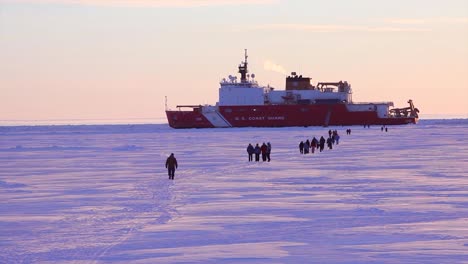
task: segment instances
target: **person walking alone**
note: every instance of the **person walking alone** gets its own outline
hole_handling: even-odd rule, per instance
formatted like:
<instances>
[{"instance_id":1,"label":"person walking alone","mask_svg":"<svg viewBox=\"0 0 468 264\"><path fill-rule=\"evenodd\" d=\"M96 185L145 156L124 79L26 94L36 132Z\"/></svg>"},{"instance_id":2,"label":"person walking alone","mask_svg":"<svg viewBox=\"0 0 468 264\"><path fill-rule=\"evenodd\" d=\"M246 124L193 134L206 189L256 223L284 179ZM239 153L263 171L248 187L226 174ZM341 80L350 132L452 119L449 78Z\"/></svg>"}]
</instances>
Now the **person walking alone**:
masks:
<instances>
[{"instance_id":1,"label":"person walking alone","mask_svg":"<svg viewBox=\"0 0 468 264\"><path fill-rule=\"evenodd\" d=\"M174 180L175 173L175 169L178 167L177 160L172 152L171 155L167 158L166 163L166 165L165 165L168 170L169 179Z\"/></svg>"}]
</instances>

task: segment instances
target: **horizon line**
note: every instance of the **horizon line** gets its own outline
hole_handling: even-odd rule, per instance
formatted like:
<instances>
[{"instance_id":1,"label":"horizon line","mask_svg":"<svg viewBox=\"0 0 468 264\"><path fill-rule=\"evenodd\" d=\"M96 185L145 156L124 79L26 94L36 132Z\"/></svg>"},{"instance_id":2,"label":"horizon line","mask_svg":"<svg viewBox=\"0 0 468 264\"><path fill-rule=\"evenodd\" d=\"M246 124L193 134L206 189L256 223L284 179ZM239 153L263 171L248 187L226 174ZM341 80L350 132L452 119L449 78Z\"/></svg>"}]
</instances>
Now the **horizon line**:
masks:
<instances>
[{"instance_id":1,"label":"horizon line","mask_svg":"<svg viewBox=\"0 0 468 264\"><path fill-rule=\"evenodd\" d=\"M77 125L75 126L84 125L163 125L168 124L166 117L162 118L137 118L117 119L119 118L111 119L41 119L34 119L26 120L18 119L0 120L0 127L27 126L69 126ZM419 118L419 121L426 120L459 120L468 119L468 115L426 115L426 117ZM152 122L126 122L129 121L139 121L150 121ZM107 122L91 122L93 121L109 121Z\"/></svg>"}]
</instances>

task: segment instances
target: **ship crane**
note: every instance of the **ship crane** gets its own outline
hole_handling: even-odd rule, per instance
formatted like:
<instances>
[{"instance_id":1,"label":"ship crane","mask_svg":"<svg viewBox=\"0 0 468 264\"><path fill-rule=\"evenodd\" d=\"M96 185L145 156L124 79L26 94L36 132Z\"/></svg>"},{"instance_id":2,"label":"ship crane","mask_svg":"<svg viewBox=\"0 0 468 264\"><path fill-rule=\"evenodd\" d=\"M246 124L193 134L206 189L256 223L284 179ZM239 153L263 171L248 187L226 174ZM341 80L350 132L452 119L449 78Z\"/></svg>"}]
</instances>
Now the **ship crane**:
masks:
<instances>
[{"instance_id":1,"label":"ship crane","mask_svg":"<svg viewBox=\"0 0 468 264\"><path fill-rule=\"evenodd\" d=\"M408 102L410 106L408 107L402 108L398 108L392 109L391 108L390 113L394 114L394 116L399 117L406 117L410 116L418 118L418 114L419 112L418 108L415 108L412 100L410 99Z\"/></svg>"}]
</instances>

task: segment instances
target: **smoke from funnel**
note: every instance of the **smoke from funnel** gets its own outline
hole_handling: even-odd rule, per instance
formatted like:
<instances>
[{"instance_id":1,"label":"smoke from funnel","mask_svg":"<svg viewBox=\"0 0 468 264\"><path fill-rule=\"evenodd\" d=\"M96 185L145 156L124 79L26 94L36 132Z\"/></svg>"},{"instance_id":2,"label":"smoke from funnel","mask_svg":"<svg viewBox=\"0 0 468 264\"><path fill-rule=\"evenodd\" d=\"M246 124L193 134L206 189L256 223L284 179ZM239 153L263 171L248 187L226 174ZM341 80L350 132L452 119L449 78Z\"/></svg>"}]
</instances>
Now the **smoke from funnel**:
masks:
<instances>
[{"instance_id":1,"label":"smoke from funnel","mask_svg":"<svg viewBox=\"0 0 468 264\"><path fill-rule=\"evenodd\" d=\"M287 75L287 73L286 69L282 66L275 63L269 60L266 60L264 63L264 69L270 71L281 73L285 75Z\"/></svg>"}]
</instances>

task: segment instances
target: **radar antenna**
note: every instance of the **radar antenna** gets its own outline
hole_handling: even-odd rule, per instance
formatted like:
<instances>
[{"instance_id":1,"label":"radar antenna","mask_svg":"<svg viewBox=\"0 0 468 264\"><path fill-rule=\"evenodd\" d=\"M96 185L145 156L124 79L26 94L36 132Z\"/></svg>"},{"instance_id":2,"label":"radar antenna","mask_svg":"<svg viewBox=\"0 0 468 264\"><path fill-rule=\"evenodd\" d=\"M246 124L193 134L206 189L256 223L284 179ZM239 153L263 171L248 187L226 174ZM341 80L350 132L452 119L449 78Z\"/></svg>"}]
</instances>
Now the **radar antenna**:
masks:
<instances>
[{"instance_id":1,"label":"radar antenna","mask_svg":"<svg viewBox=\"0 0 468 264\"><path fill-rule=\"evenodd\" d=\"M239 68L239 72L241 75L241 83L243 83L247 82L247 76L246 78L248 71L248 64L247 60L248 56L247 53L247 49L245 49L245 58L244 62L241 62L241 63L238 68Z\"/></svg>"}]
</instances>

